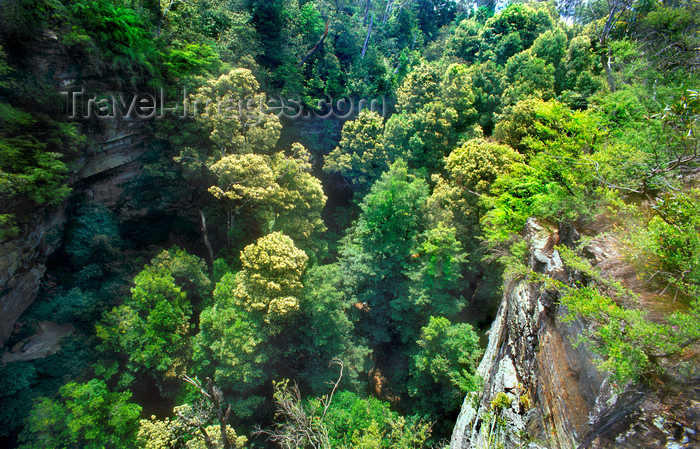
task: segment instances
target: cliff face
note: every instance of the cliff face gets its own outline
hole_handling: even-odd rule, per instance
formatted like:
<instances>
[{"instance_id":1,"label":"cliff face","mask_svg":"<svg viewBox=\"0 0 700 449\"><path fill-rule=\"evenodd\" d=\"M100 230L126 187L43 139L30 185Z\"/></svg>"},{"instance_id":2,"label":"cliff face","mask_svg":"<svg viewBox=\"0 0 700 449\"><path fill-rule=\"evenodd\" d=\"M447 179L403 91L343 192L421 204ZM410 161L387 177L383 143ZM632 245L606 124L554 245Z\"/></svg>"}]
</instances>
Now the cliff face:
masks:
<instances>
[{"instance_id":1,"label":"cliff face","mask_svg":"<svg viewBox=\"0 0 700 449\"><path fill-rule=\"evenodd\" d=\"M71 197L59 206L38 211L29 218L16 238L0 244L0 343L7 340L17 319L35 299L40 287L41 279L46 269L45 263L48 257L62 245L65 226L68 220L67 207ZM128 201L125 191L139 177L143 163L142 158L146 150L144 143L146 132L140 123L127 124L107 121L104 133L90 136L96 141L87 150L84 157L77 163L72 175L71 184L76 195L84 195L88 198L118 212ZM130 211L128 215L132 217L140 211ZM120 219L130 218L122 213Z\"/></svg>"},{"instance_id":2,"label":"cliff face","mask_svg":"<svg viewBox=\"0 0 700 449\"><path fill-rule=\"evenodd\" d=\"M450 449L538 447L546 448L609 447L698 447L700 431L697 424L700 417L699 385L691 384L683 395L659 394L635 385L622 392L615 392L595 366L593 354L582 344L574 348L571 343L580 335L585 324L577 320L569 323L562 322L567 312L557 305L557 291L542 291L535 285L523 279L510 281L505 285L503 301L489 334L489 342L478 371L483 380L483 390L466 397L452 436ZM568 273L552 243L572 243L576 231L551 230L530 219L525 231L530 250L530 266L534 270L565 282ZM603 242L589 246L589 251L597 263L605 263L607 254Z\"/></svg>"},{"instance_id":3,"label":"cliff face","mask_svg":"<svg viewBox=\"0 0 700 449\"><path fill-rule=\"evenodd\" d=\"M126 121L104 120L85 133L89 143L78 159L73 162L68 182L73 188L73 195L58 206L37 210L23 221L19 235L0 244L0 344L4 343L10 335L18 318L35 299L45 272L47 258L62 246L65 226L70 218L68 205L78 196L101 203L115 212L121 221L138 218L148 211L130 208L128 188L134 185L141 173L147 148L148 124L142 121ZM80 84L95 77L87 68L81 73L79 61L72 61L54 33L48 31L31 44L32 51L25 64L31 71L30 76L53 86L57 92Z\"/></svg>"}]
</instances>

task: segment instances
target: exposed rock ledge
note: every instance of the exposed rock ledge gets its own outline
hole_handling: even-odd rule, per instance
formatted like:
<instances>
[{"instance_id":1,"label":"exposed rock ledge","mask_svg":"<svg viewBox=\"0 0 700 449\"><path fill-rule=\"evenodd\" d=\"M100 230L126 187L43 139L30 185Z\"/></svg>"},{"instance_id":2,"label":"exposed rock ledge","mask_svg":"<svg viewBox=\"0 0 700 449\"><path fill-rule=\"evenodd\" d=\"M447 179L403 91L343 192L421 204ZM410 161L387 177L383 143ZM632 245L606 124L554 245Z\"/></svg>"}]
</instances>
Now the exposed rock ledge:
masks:
<instances>
[{"instance_id":1,"label":"exposed rock ledge","mask_svg":"<svg viewBox=\"0 0 700 449\"><path fill-rule=\"evenodd\" d=\"M503 447L507 449L520 447L537 448L628 448L651 447L681 448L698 447L700 408L698 385L688 385L687 394L661 398L655 393L636 387L617 396L594 365L592 353L583 345L574 348L570 341L581 333L583 324L579 320L566 324L561 321L566 313L556 302L558 292L544 292L524 279L515 279L506 284L501 306L490 331L489 342L478 371L484 382L482 391L467 396L454 429L450 449L465 449ZM530 267L536 271L566 281L567 273L553 242L571 240L572 232L566 237L531 220L527 224L525 234L530 247ZM491 419L492 401L504 393L512 402L501 411L501 425Z\"/></svg>"}]
</instances>

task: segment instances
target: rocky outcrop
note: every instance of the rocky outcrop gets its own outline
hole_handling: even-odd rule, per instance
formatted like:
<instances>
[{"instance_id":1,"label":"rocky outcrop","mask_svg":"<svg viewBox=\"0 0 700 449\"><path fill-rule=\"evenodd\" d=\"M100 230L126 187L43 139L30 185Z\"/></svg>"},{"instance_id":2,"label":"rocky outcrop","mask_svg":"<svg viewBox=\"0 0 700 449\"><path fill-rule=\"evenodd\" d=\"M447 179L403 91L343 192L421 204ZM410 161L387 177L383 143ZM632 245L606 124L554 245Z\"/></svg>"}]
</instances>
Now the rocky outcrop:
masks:
<instances>
[{"instance_id":1,"label":"rocky outcrop","mask_svg":"<svg viewBox=\"0 0 700 449\"><path fill-rule=\"evenodd\" d=\"M23 229L18 238L0 244L0 342L6 341L13 329L15 323L19 317L34 300L39 289L41 279L46 269L44 263L48 255L57 249L60 243L66 219L64 206L34 214L29 222L25 224Z\"/></svg>"},{"instance_id":2,"label":"rocky outcrop","mask_svg":"<svg viewBox=\"0 0 700 449\"><path fill-rule=\"evenodd\" d=\"M134 186L142 172L143 157L147 150L150 123L140 120L119 120L112 118L81 122L88 143L76 160L72 161L68 181L73 189L74 195L62 204L36 211L30 217L22 217L22 228L16 238L0 243L0 343L4 343L9 337L18 318L35 299L40 288L47 258L61 246L65 227L70 218L68 206L77 196L100 203L114 211L121 221L135 220L149 212L147 207L138 208L129 203L127 188ZM54 32L48 31L25 45L31 48L26 57L19 61L30 76L54 88L56 92L73 90L86 82L96 86L103 84L94 69L70 56ZM127 209L129 214L122 214Z\"/></svg>"},{"instance_id":3,"label":"rocky outcrop","mask_svg":"<svg viewBox=\"0 0 700 449\"><path fill-rule=\"evenodd\" d=\"M16 238L0 244L0 343L5 342L10 335L17 319L34 301L39 290L47 258L62 245L63 232L67 221L66 210L70 199L61 205L35 213L24 225L22 231ZM141 157L145 151L144 141L146 134L143 128L112 122L105 125L109 128L105 133L94 137L96 141L86 152L84 157L77 163L73 173L72 186L79 186L78 193L85 196L110 208L117 208L125 201L125 189L134 182L141 172ZM139 210L132 210L131 214L137 214Z\"/></svg>"},{"instance_id":4,"label":"rocky outcrop","mask_svg":"<svg viewBox=\"0 0 700 449\"><path fill-rule=\"evenodd\" d=\"M450 449L505 447L553 448L662 447L696 447L699 435L697 425L700 409L697 387L690 386L692 394L684 397L660 396L637 386L617 395L594 364L594 357L585 344L571 345L582 332L585 324L580 321L564 322L566 311L557 302L559 292L542 290L540 286L522 278L508 281L501 306L489 333L489 343L477 371L483 380L483 389L466 397L452 436ZM558 243L572 243L576 232L548 228L530 219L524 232L530 248L530 267L535 271L563 281L569 276L554 245ZM591 251L596 262L604 263L606 251L595 244ZM683 413L669 412L675 407Z\"/></svg>"}]
</instances>

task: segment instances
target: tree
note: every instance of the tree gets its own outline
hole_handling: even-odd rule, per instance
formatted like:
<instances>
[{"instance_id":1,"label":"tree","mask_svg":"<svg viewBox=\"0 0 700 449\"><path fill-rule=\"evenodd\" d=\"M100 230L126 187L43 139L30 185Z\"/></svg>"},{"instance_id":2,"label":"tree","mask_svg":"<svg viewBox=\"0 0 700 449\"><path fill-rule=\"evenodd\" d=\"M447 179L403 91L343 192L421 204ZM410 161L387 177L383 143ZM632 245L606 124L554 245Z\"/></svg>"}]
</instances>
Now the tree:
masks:
<instances>
[{"instance_id":1,"label":"tree","mask_svg":"<svg viewBox=\"0 0 700 449\"><path fill-rule=\"evenodd\" d=\"M649 57L649 64L656 69L660 69L670 75L674 72L681 76L685 73L693 71L700 63L696 50L699 44L698 37L698 30L700 26L700 10L695 2L682 1L672 4L653 4L651 11L637 23L637 27L633 32L636 38Z\"/></svg>"},{"instance_id":2,"label":"tree","mask_svg":"<svg viewBox=\"0 0 700 449\"><path fill-rule=\"evenodd\" d=\"M445 105L440 99L417 109L414 113L403 113L392 115L385 127L384 146L388 152L405 160L412 169L423 169L429 173L435 172L441 168L443 159L453 147L457 140L457 136L454 126L458 119L458 114L454 109Z\"/></svg>"},{"instance_id":3,"label":"tree","mask_svg":"<svg viewBox=\"0 0 700 449\"><path fill-rule=\"evenodd\" d=\"M581 317L587 324L587 330L575 343L587 342L594 353L602 357L598 362L599 368L610 373L610 378L614 386L621 390L628 382L644 381L648 383L660 376L667 376L671 372L682 377L689 376L692 371L689 366L697 361L697 347L700 340L700 303L697 299L698 288L697 279L688 279L684 286L690 287L691 297L683 308L670 313L661 320L652 318L646 309L626 308L622 304L635 304L638 300L635 294L626 288L617 280L603 276L598 268L591 266L591 262L565 247L560 249L563 261L574 270L582 275L582 280L571 285L566 285L558 281L548 280L547 284L558 289L561 293L560 301L569 311L566 321ZM673 256L678 255L677 250L670 253L655 254L670 263L674 263ZM649 241L632 244L637 248L642 249ZM692 270L696 264L694 259L687 266Z\"/></svg>"},{"instance_id":4,"label":"tree","mask_svg":"<svg viewBox=\"0 0 700 449\"><path fill-rule=\"evenodd\" d=\"M324 396L303 400L297 384L290 386L288 381L276 383L274 393L277 416L283 419L271 430L259 430L255 433L264 435L284 448L310 447L320 449L336 448L341 449L374 449L400 447L409 449L423 447L429 438L431 431L428 424L414 417L407 419L390 410L389 405L374 398L364 399L349 391L336 392L343 374L341 365L341 373L337 381L333 382L331 392Z\"/></svg>"},{"instance_id":5,"label":"tree","mask_svg":"<svg viewBox=\"0 0 700 449\"><path fill-rule=\"evenodd\" d=\"M217 177L217 184L209 188L209 192L225 204L226 216L226 230L227 240L230 245L235 222L234 218L237 210L244 205L254 210L264 205L266 210L270 210L270 204L278 200L280 187L275 181L275 175L269 163L269 158L263 155L255 154L239 154L225 156L209 168Z\"/></svg>"},{"instance_id":6,"label":"tree","mask_svg":"<svg viewBox=\"0 0 700 449\"><path fill-rule=\"evenodd\" d=\"M190 324L192 305L187 299L187 294L176 284L169 264L164 263L165 257L159 255L151 264L146 266L134 279L134 286L131 291L131 297L122 305L113 309L105 315L103 321L96 326L96 334L102 341L102 347L124 355L128 361L128 369L133 372L139 372L154 377L165 394L174 393L170 389L173 383L186 369L191 359Z\"/></svg>"},{"instance_id":7,"label":"tree","mask_svg":"<svg viewBox=\"0 0 700 449\"><path fill-rule=\"evenodd\" d=\"M530 50L533 55L545 61L545 63L550 65L554 68L555 86L557 92L563 91L562 86L565 82L566 69L562 63L567 49L567 35L560 27L547 31L537 37Z\"/></svg>"},{"instance_id":8,"label":"tree","mask_svg":"<svg viewBox=\"0 0 700 449\"><path fill-rule=\"evenodd\" d=\"M426 230L419 236L416 251L412 256L418 263L407 272L411 282L409 289L409 302L424 316L431 313L438 313L450 316L456 315L465 305L460 293L463 288L460 283L466 255L463 250L463 246L457 241L455 228L439 223L437 227Z\"/></svg>"},{"instance_id":9,"label":"tree","mask_svg":"<svg viewBox=\"0 0 700 449\"><path fill-rule=\"evenodd\" d=\"M200 331L195 340L195 360L199 368L198 372L209 376L228 393L234 415L242 419L248 418L255 413L264 401L262 386L273 375L272 366L286 348L283 342L273 340L298 317L299 299L302 292L302 280L308 258L304 252L296 247L289 237L276 231L245 247L241 254L241 270L236 274L226 273L214 289L214 305L204 310L200 318Z\"/></svg>"},{"instance_id":10,"label":"tree","mask_svg":"<svg viewBox=\"0 0 700 449\"><path fill-rule=\"evenodd\" d=\"M302 277L305 271L308 257L303 251L297 248L291 238L279 232L274 232L261 238L254 244L248 245L241 253L241 261L242 269L236 276L236 287L233 293L234 302L249 313L261 317L265 323L280 323L299 310L299 296L302 291Z\"/></svg>"},{"instance_id":11,"label":"tree","mask_svg":"<svg viewBox=\"0 0 700 449\"><path fill-rule=\"evenodd\" d=\"M461 64L451 64L445 73L441 83L441 96L444 100L446 106L450 107L456 111L458 116L455 126L458 132L464 132L467 127L475 122L477 117L477 112L474 106L475 99L473 83L468 66Z\"/></svg>"},{"instance_id":12,"label":"tree","mask_svg":"<svg viewBox=\"0 0 700 449\"><path fill-rule=\"evenodd\" d=\"M150 265L160 272L171 274L174 282L182 291L186 293L188 302L193 305L200 304L205 304L209 301L213 288L206 265L202 259L196 256L189 254L184 250L176 246L166 250L162 251L151 260Z\"/></svg>"},{"instance_id":13,"label":"tree","mask_svg":"<svg viewBox=\"0 0 700 449\"><path fill-rule=\"evenodd\" d=\"M227 399L231 404L233 414L239 419L244 420L253 416L264 402L264 398L261 394L261 388L271 375L267 370L274 349L267 345L267 336L261 321L241 308L233 302L234 274L227 273L218 284L214 292L215 304L203 311L200 317L200 331L194 341L194 359L196 372L209 377L227 393Z\"/></svg>"},{"instance_id":14,"label":"tree","mask_svg":"<svg viewBox=\"0 0 700 449\"><path fill-rule=\"evenodd\" d=\"M491 186L498 177L508 172L515 163L524 160L523 156L506 145L483 139L473 139L454 149L446 159L446 177L434 175L433 179L437 182L428 201L429 214L433 236L441 245L428 245L444 257L451 255L443 263L450 261L452 268L443 274L436 285L446 301L467 292L471 294L469 300L472 313L476 313L480 309L488 313L500 296L498 292L501 281L499 274L501 270L498 265L486 261L488 251L483 242L481 220L488 209L483 200L491 193ZM459 248L461 252L445 252L447 248ZM444 270L451 265L437 266ZM462 260L456 257L463 254Z\"/></svg>"},{"instance_id":15,"label":"tree","mask_svg":"<svg viewBox=\"0 0 700 449\"><path fill-rule=\"evenodd\" d=\"M553 66L542 59L533 55L531 51L526 51L517 54L510 58L507 63L505 69L505 76L508 87L504 90L501 101L504 106L514 104L518 101L531 97L541 99L545 101L554 97L555 80L554 76L555 70Z\"/></svg>"},{"instance_id":16,"label":"tree","mask_svg":"<svg viewBox=\"0 0 700 449\"><path fill-rule=\"evenodd\" d=\"M128 392L111 392L103 379L93 379L85 383L70 382L60 388L58 399L41 398L36 402L26 421L25 428L21 435L21 440L25 443L20 447L28 449L42 448L53 449L63 448L112 449L135 446L135 439L141 407L128 401L132 395Z\"/></svg>"},{"instance_id":17,"label":"tree","mask_svg":"<svg viewBox=\"0 0 700 449\"><path fill-rule=\"evenodd\" d=\"M610 92L616 92L615 82L610 65L610 61L611 57L609 49L608 40L610 34L617 22L625 11L633 6L634 0L612 0L608 2L607 17L601 30L597 31L600 56L600 62L604 69Z\"/></svg>"},{"instance_id":18,"label":"tree","mask_svg":"<svg viewBox=\"0 0 700 449\"><path fill-rule=\"evenodd\" d=\"M392 448L396 447L411 448L425 447L431 435L432 428L430 424L415 416L411 417L404 417L390 410L389 404L372 397L364 398L349 391L341 391L334 397L334 401L329 408L325 421L327 425L330 442L332 448L353 449L357 448L368 449Z\"/></svg>"},{"instance_id":19,"label":"tree","mask_svg":"<svg viewBox=\"0 0 700 449\"><path fill-rule=\"evenodd\" d=\"M279 231L290 237L298 247L306 251L310 257L321 259L325 249L322 234L326 229L321 213L326 203L326 198L321 181L312 174L311 156L307 149L298 143L293 143L289 157L281 152L274 154L271 159L271 164L274 168L277 183L280 187L280 194L279 206L273 209L272 224L269 231Z\"/></svg>"},{"instance_id":20,"label":"tree","mask_svg":"<svg viewBox=\"0 0 700 449\"><path fill-rule=\"evenodd\" d=\"M312 267L306 273L304 281L304 292L300 300L300 313L298 329L292 332L299 340L297 350L302 365L299 377L303 385L308 385L312 394L319 394L327 388L327 379L333 376L335 369L331 363L334 358L343 362L346 372L343 378L344 385L349 385L354 388L362 388L363 381L362 374L370 370L366 366L371 352L363 339L355 335L356 308L344 287L344 276L339 263Z\"/></svg>"},{"instance_id":21,"label":"tree","mask_svg":"<svg viewBox=\"0 0 700 449\"><path fill-rule=\"evenodd\" d=\"M439 91L442 71L440 66L436 64L430 64L424 61L420 65L414 68L407 75L397 92L398 108L399 112L412 113L439 97Z\"/></svg>"},{"instance_id":22,"label":"tree","mask_svg":"<svg viewBox=\"0 0 700 449\"><path fill-rule=\"evenodd\" d=\"M376 182L361 204L361 215L350 231L341 249L341 267L345 274L355 302L367 305L369 311L365 325L372 346L391 341L396 342L409 339L413 329L407 323L419 324L419 319L415 316L417 312L407 300L409 284L408 272L414 264L412 256L415 252L419 235L422 231L423 208L427 199L428 188L425 181L410 174L404 161L399 160Z\"/></svg>"},{"instance_id":23,"label":"tree","mask_svg":"<svg viewBox=\"0 0 700 449\"><path fill-rule=\"evenodd\" d=\"M449 57L455 57L460 59L467 63L475 63L483 41L481 34L482 25L474 20L466 19L460 22L452 35L448 39L445 48L445 55Z\"/></svg>"},{"instance_id":24,"label":"tree","mask_svg":"<svg viewBox=\"0 0 700 449\"><path fill-rule=\"evenodd\" d=\"M137 439L138 447L150 449L243 449L247 441L246 436L237 436L235 430L227 424L228 416L217 416L215 403L221 399L219 390L210 381L208 387L204 388L197 380L186 377L192 385L201 392L203 397L193 405L187 404L176 406L173 410L174 419L167 418L158 421L154 415L149 419L141 419ZM223 425L220 418L227 418ZM216 420L220 421L216 424L211 424ZM226 410L230 413L230 407Z\"/></svg>"},{"instance_id":25,"label":"tree","mask_svg":"<svg viewBox=\"0 0 700 449\"><path fill-rule=\"evenodd\" d=\"M554 21L557 14L552 5L529 3L527 4L510 4L499 14L492 17L485 22L483 33L486 45L482 45L481 60L492 60L499 64L505 64L511 56L529 48L540 34L553 27Z\"/></svg>"},{"instance_id":26,"label":"tree","mask_svg":"<svg viewBox=\"0 0 700 449\"><path fill-rule=\"evenodd\" d=\"M515 149L520 153L524 155L533 152L526 143L525 137L536 132L537 110L543 102L536 99L525 99L518 102L504 114L495 127L493 137L499 141Z\"/></svg>"},{"instance_id":27,"label":"tree","mask_svg":"<svg viewBox=\"0 0 700 449\"><path fill-rule=\"evenodd\" d=\"M560 69L563 77L559 83L561 89L574 91L584 99L589 97L599 89L603 85L591 74L594 68L594 56L590 37L583 35L573 37L570 41Z\"/></svg>"},{"instance_id":28,"label":"tree","mask_svg":"<svg viewBox=\"0 0 700 449\"><path fill-rule=\"evenodd\" d=\"M197 169L204 165L210 167L227 155L256 154L268 154L274 149L280 134L281 125L277 116L267 110L265 95L258 92L259 84L249 69L237 68L215 79L208 80L188 101L189 109L188 113L193 115L198 124L209 134L209 138L214 147L211 151L207 148L185 148L176 160L193 169Z\"/></svg>"},{"instance_id":29,"label":"tree","mask_svg":"<svg viewBox=\"0 0 700 449\"><path fill-rule=\"evenodd\" d=\"M262 231L280 230L294 237L307 250L321 250L320 246L316 241L325 228L321 215L326 199L320 181L311 174L310 154L302 145L295 143L292 147L292 155L288 156L281 152L271 155L247 154L226 156L210 167L218 179L217 184L208 190L225 204L227 221L227 235L230 243L237 216L242 214L246 220L242 225L253 226Z\"/></svg>"},{"instance_id":30,"label":"tree","mask_svg":"<svg viewBox=\"0 0 700 449\"><path fill-rule=\"evenodd\" d=\"M429 323L421 329L421 336L417 343L419 347L418 353L414 355L409 384L409 394L418 402L420 410L433 416L438 416L446 412L458 409L460 404L459 398L471 391L475 391L479 388L476 369L483 351L480 347L478 336L470 324L450 324L448 319L441 317L430 317Z\"/></svg>"},{"instance_id":31,"label":"tree","mask_svg":"<svg viewBox=\"0 0 700 449\"><path fill-rule=\"evenodd\" d=\"M324 170L329 173L338 173L360 194L366 193L374 181L380 177L381 173L387 170L393 158L385 149L382 140L384 130L383 119L379 114L364 109L356 119L345 123L343 127L341 139L338 146L325 157Z\"/></svg>"}]
</instances>

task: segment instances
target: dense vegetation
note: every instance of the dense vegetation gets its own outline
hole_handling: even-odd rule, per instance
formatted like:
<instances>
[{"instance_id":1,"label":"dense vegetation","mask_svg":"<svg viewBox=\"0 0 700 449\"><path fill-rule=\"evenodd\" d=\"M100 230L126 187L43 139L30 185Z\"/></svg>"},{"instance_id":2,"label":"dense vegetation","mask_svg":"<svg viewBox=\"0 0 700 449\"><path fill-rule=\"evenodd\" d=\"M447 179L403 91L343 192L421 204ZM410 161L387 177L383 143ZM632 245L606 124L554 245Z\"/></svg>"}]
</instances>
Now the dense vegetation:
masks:
<instances>
[{"instance_id":1,"label":"dense vegetation","mask_svg":"<svg viewBox=\"0 0 700 449\"><path fill-rule=\"evenodd\" d=\"M163 204L187 197L182 216L191 237L139 242L121 228L114 211L73 191L60 258L11 341L19 342L44 320L71 324L76 330L53 355L37 360L10 362L0 367L0 431L9 447L53 448L444 447L465 392L479 389L480 336L495 312L504 276L524 276L562 292L561 302L590 326L586 339L615 382L674 383L697 375L697 344L700 339L700 224L698 166L700 6L693 0L591 0L577 6L548 2L512 3L497 12L494 2L411 1L185 0L14 0L0 5L0 241L22 238L33 214L69 199L71 174L89 151L88 138L104 126L100 119L68 120L64 100L28 55L40 43L53 38L80 83L104 92L162 89L175 99L185 86L193 104L253 102L255 113L227 116L200 110L187 120L170 117L148 123L152 136L141 179L159 192L139 192L142 203ZM292 143L280 138L292 124L264 105L274 95L293 96L310 111L321 111L317 98L385 98L390 115L366 109L343 123L339 142L325 155L317 142ZM544 279L527 270L522 229L530 216L557 227L576 227L582 239L560 250L572 274L570 284ZM639 276L632 286L593 269L583 247L603 230ZM326 197L341 190L350 200L330 210Z\"/></svg>"}]
</instances>

